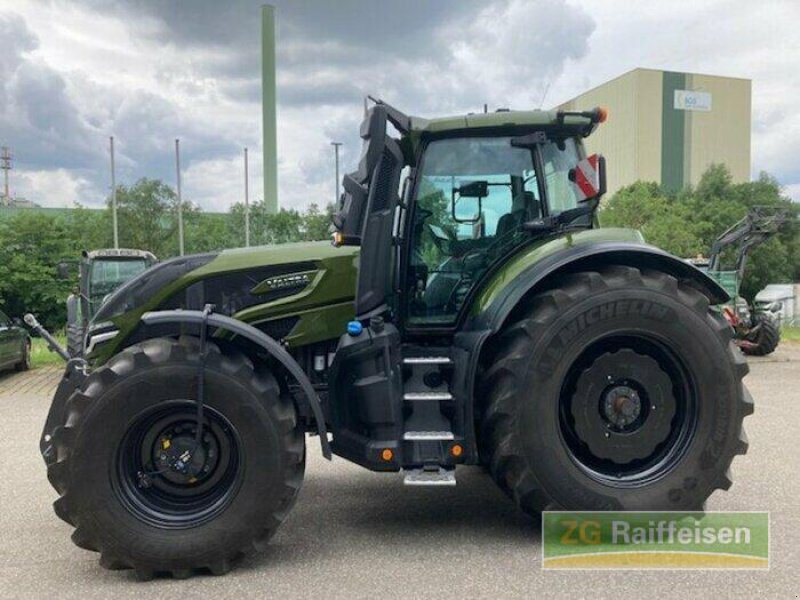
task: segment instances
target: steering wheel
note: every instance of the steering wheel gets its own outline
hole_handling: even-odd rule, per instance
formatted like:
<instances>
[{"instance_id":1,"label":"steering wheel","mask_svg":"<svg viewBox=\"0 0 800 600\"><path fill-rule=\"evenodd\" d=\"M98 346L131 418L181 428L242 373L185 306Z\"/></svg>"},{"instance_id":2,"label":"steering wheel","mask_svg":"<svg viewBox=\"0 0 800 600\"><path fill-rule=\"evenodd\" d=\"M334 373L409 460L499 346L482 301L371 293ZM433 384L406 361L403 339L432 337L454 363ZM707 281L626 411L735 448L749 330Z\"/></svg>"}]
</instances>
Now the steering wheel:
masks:
<instances>
[{"instance_id":1,"label":"steering wheel","mask_svg":"<svg viewBox=\"0 0 800 600\"><path fill-rule=\"evenodd\" d=\"M506 235L496 238L489 244L485 246L475 247L469 250L462 256L458 258L461 265L460 277L450 294L446 306L448 311L455 311L458 307L458 296L465 284L471 287L473 280L472 275L482 267L485 261L490 261L493 253L509 241L510 237ZM478 267L470 268L470 263L476 255L481 261Z\"/></svg>"}]
</instances>

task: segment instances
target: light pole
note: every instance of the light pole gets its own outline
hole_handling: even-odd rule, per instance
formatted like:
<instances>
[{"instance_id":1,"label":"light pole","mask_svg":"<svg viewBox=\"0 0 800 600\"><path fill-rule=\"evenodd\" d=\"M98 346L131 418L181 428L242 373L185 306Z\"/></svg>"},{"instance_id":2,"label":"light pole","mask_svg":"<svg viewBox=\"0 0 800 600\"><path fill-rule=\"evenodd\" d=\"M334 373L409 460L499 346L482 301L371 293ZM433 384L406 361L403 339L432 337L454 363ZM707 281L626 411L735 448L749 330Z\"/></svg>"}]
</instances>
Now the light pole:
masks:
<instances>
[{"instance_id":1,"label":"light pole","mask_svg":"<svg viewBox=\"0 0 800 600\"><path fill-rule=\"evenodd\" d=\"M331 144L334 148L335 160L335 185L334 204L335 207L337 203L339 196L339 188L340 184L339 179L339 149L342 144L341 142L331 142Z\"/></svg>"},{"instance_id":2,"label":"light pole","mask_svg":"<svg viewBox=\"0 0 800 600\"><path fill-rule=\"evenodd\" d=\"M114 137L110 135L110 158L111 180L111 193L112 213L113 235L113 242L115 250L119 248L118 228L117 205L115 174L115 162L114 141Z\"/></svg>"},{"instance_id":3,"label":"light pole","mask_svg":"<svg viewBox=\"0 0 800 600\"><path fill-rule=\"evenodd\" d=\"M179 139L175 138L176 165L177 199L178 234L179 240L179 255L184 256L184 233L182 209L181 179L180 158Z\"/></svg>"},{"instance_id":4,"label":"light pole","mask_svg":"<svg viewBox=\"0 0 800 600\"><path fill-rule=\"evenodd\" d=\"M250 225L249 202L249 188L248 165L248 148L244 147L244 188L245 196L244 200L245 212L245 246L250 247Z\"/></svg>"}]
</instances>

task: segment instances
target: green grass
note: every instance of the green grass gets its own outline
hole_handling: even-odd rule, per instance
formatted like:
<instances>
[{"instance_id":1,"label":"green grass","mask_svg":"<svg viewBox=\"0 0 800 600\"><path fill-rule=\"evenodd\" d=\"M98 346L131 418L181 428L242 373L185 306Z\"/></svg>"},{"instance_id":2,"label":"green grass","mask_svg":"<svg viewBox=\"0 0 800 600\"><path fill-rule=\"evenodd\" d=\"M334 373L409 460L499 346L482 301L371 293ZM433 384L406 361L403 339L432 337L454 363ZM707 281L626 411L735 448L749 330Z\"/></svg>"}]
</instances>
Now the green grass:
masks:
<instances>
[{"instance_id":1,"label":"green grass","mask_svg":"<svg viewBox=\"0 0 800 600\"><path fill-rule=\"evenodd\" d=\"M32 352L31 356L32 362L32 368L37 368L51 365L62 366L66 363L58 354L50 351L44 339L40 338L33 338L32 343ZM63 347L66 343L65 336L61 335L55 335L56 339Z\"/></svg>"},{"instance_id":2,"label":"green grass","mask_svg":"<svg viewBox=\"0 0 800 600\"><path fill-rule=\"evenodd\" d=\"M800 343L800 326L783 326L781 329L781 341L784 342Z\"/></svg>"}]
</instances>

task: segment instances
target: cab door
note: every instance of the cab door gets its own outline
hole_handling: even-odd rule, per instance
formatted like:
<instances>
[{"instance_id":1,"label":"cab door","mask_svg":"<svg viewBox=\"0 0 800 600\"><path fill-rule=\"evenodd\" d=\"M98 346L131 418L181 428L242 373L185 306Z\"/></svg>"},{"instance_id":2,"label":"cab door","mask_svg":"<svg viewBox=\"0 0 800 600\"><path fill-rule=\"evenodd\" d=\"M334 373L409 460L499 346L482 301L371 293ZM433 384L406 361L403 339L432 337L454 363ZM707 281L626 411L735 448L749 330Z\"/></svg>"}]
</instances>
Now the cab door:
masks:
<instances>
[{"instance_id":1,"label":"cab door","mask_svg":"<svg viewBox=\"0 0 800 600\"><path fill-rule=\"evenodd\" d=\"M453 329L470 293L492 264L529 237L523 227L523 223L543 216L543 195L532 149L512 146L512 137L475 136L432 140L425 148L415 183L415 200L409 226L409 243L404 282L406 327L413 330Z\"/></svg>"}]
</instances>

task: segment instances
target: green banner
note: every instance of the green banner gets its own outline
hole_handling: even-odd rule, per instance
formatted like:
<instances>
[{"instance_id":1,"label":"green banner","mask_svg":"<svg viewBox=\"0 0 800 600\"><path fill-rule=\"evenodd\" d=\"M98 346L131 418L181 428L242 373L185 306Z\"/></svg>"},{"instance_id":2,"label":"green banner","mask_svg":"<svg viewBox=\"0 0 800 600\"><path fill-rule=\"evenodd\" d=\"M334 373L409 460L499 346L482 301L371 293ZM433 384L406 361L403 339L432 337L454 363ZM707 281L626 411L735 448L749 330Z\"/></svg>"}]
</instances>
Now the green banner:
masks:
<instances>
[{"instance_id":1,"label":"green banner","mask_svg":"<svg viewBox=\"0 0 800 600\"><path fill-rule=\"evenodd\" d=\"M543 512L542 519L543 558L542 567L549 569L769 569L769 514L764 512L564 512Z\"/></svg>"}]
</instances>

